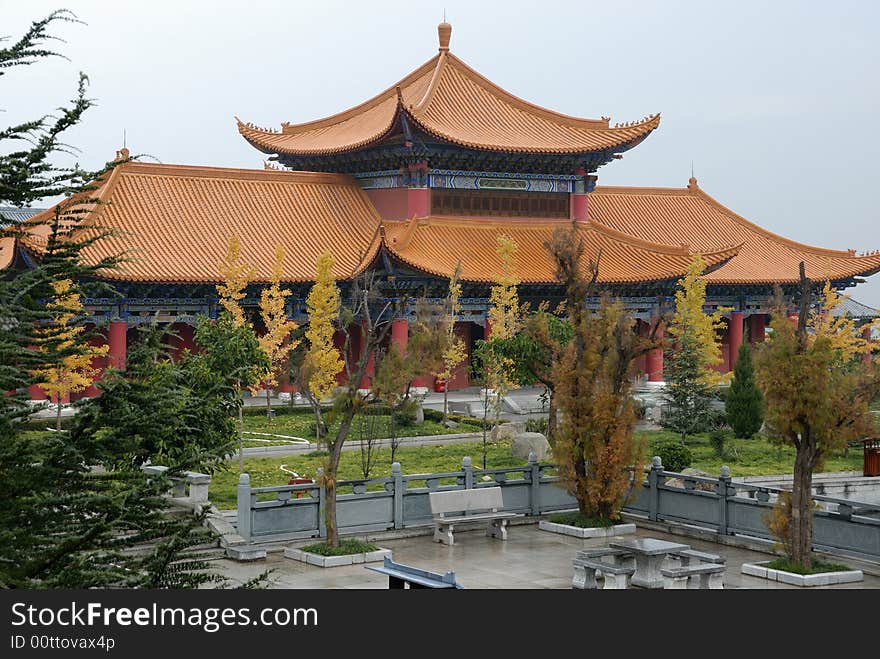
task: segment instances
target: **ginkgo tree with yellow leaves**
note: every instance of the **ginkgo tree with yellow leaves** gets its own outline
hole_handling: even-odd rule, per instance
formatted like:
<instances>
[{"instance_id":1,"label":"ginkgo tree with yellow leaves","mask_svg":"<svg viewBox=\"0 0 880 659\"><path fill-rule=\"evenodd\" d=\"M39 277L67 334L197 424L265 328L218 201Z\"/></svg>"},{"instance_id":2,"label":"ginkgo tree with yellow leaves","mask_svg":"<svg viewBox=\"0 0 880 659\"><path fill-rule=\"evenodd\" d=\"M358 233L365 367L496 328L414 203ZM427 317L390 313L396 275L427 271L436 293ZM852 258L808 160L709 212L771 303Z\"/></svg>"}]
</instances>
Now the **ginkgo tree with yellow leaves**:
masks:
<instances>
[{"instance_id":1,"label":"ginkgo tree with yellow leaves","mask_svg":"<svg viewBox=\"0 0 880 659\"><path fill-rule=\"evenodd\" d=\"M706 281L701 277L707 265L700 255L695 255L689 267L686 276L678 282L675 294L675 309L668 327L671 343L668 362L665 371L665 397L667 405L662 421L663 425L680 434L684 443L687 436L707 429L711 410L711 389L720 382L720 375L711 368L723 361L718 335L724 325L723 314L729 309L719 308L711 313L706 313L703 308L706 300Z\"/></svg>"},{"instance_id":2,"label":"ginkgo tree with yellow leaves","mask_svg":"<svg viewBox=\"0 0 880 659\"><path fill-rule=\"evenodd\" d=\"M231 321L228 333L223 324L219 322L213 333L205 328L202 332L202 336L215 335L213 340L227 343L227 355L229 362L225 367L234 378L238 412L239 442L239 469L243 472L243 441L244 427L242 411L243 403L241 393L243 387L248 387L259 381L259 376L269 370L267 356L258 341L251 325L247 320L241 301L246 297L247 286L254 277L254 268L242 259L240 239L236 236L230 236L227 252L219 267L222 282L216 286L220 304ZM250 360L250 364L242 363Z\"/></svg>"},{"instance_id":3,"label":"ginkgo tree with yellow leaves","mask_svg":"<svg viewBox=\"0 0 880 659\"><path fill-rule=\"evenodd\" d=\"M33 373L38 380L38 385L57 405L56 430L60 430L62 403L70 394L81 392L91 385L100 374L101 370L93 366L93 359L104 357L108 351L108 345L96 346L90 345L83 337L86 328L77 322L77 317L83 310L80 294L74 289L72 280L65 279L52 282L54 294L47 304L47 310L56 313L53 325L42 333L46 336L50 335L57 351L64 355L58 363L50 365Z\"/></svg>"},{"instance_id":4,"label":"ginkgo tree with yellow leaves","mask_svg":"<svg viewBox=\"0 0 880 659\"><path fill-rule=\"evenodd\" d=\"M487 322L490 330L488 338L495 340L504 340L512 338L519 331L521 312L517 289L520 282L516 274L516 254L519 246L507 235L498 235L496 251L501 265L500 270L495 276L490 292ZM509 357L498 351L492 350L489 341L484 341L477 351L483 368L484 384L484 420L488 414L488 406L492 406L497 427L504 398L512 387L516 386L514 363ZM483 437L483 468L486 468L487 447L486 428L484 422Z\"/></svg>"},{"instance_id":5,"label":"ginkgo tree with yellow leaves","mask_svg":"<svg viewBox=\"0 0 880 659\"><path fill-rule=\"evenodd\" d=\"M443 402L443 419L445 422L448 412L448 390L450 381L454 375L455 371L467 358L467 349L463 340L455 334L455 323L461 308L460 300L461 296L461 280L462 265L459 261L449 284L447 297L445 303L446 327L445 346L442 353L442 370L434 375L444 382L443 391L444 395Z\"/></svg>"},{"instance_id":6,"label":"ginkgo tree with yellow leaves","mask_svg":"<svg viewBox=\"0 0 880 659\"><path fill-rule=\"evenodd\" d=\"M246 296L246 288L254 276L254 268L242 259L240 239L236 236L230 236L228 244L227 252L219 268L222 281L217 287L220 305L232 316L235 327L241 327L247 323L244 311L240 303Z\"/></svg>"},{"instance_id":7,"label":"ginkgo tree with yellow leaves","mask_svg":"<svg viewBox=\"0 0 880 659\"><path fill-rule=\"evenodd\" d=\"M305 333L308 347L301 370L302 385L315 413L316 435L319 441L323 427L321 412L321 402L332 394L337 384L336 378L344 366L343 362L333 340L336 322L340 312L341 297L332 272L334 260L330 252L326 251L318 257L316 264L316 279L306 299L308 319L308 327Z\"/></svg>"},{"instance_id":8,"label":"ginkgo tree with yellow leaves","mask_svg":"<svg viewBox=\"0 0 880 659\"><path fill-rule=\"evenodd\" d=\"M272 421L270 388L278 385L277 372L286 360L290 351L295 349L299 341L289 342L290 334L299 327L296 322L288 320L286 310L286 298L291 294L289 290L282 289L280 284L285 254L283 246L277 245L275 251L275 260L269 285L261 291L260 304L260 313L267 332L258 340L269 361L269 368L262 372L260 380L266 391L267 414ZM257 391L255 386L251 392Z\"/></svg>"},{"instance_id":9,"label":"ginkgo tree with yellow leaves","mask_svg":"<svg viewBox=\"0 0 880 659\"><path fill-rule=\"evenodd\" d=\"M807 573L812 569L813 524L812 476L832 451L845 447L849 441L878 436L869 404L880 391L880 370L867 359L872 347L852 318L834 312L846 298L835 291L829 282L825 282L820 303L814 308L811 303L813 284L805 275L805 266L800 262L800 300L797 326L787 316L787 307L781 293L777 291L768 338L755 350L756 379L765 399L765 421L772 440L795 447L792 488L790 497L781 497L777 513L767 523L781 542L791 562Z\"/></svg>"}]
</instances>

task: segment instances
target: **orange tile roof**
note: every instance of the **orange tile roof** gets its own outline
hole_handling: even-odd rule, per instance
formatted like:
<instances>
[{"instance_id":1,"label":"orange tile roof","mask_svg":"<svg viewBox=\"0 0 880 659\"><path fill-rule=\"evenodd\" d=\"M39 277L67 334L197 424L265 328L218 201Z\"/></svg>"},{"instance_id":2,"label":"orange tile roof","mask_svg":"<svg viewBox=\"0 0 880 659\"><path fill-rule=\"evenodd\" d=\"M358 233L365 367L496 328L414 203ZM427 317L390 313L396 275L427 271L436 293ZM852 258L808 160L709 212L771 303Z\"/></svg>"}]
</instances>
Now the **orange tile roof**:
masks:
<instances>
[{"instance_id":1,"label":"orange tile roof","mask_svg":"<svg viewBox=\"0 0 880 659\"><path fill-rule=\"evenodd\" d=\"M243 258L255 268L257 282L270 279L276 243L285 246L284 281L312 281L317 257L326 249L330 249L335 259L334 275L339 279L351 278L374 259L381 241L378 215L367 197L350 177L342 175L170 165L129 162L116 167L98 193L104 203L97 205L85 223L113 232L84 250L87 263L127 251L132 260L105 274L109 280L176 282L217 282L220 278L218 267L225 255L230 235L240 237ZM39 252L39 235L46 232L39 226L26 244ZM32 222L45 221L44 216L36 216Z\"/></svg>"},{"instance_id":2,"label":"orange tile roof","mask_svg":"<svg viewBox=\"0 0 880 659\"><path fill-rule=\"evenodd\" d=\"M16 240L14 236L4 236L0 238L0 270L3 270L11 266L15 258Z\"/></svg>"},{"instance_id":3,"label":"orange tile roof","mask_svg":"<svg viewBox=\"0 0 880 659\"><path fill-rule=\"evenodd\" d=\"M296 154L327 154L351 151L376 142L391 131L399 112L433 136L462 146L488 150L539 153L581 153L617 147L643 139L659 125L659 114L629 124L610 126L608 119L587 119L571 117L534 105L511 94L482 76L444 48L442 34L439 54L375 97L351 109L324 119L298 124L284 123L280 132L253 126L237 119L239 132L255 147L267 153Z\"/></svg>"},{"instance_id":4,"label":"orange tile roof","mask_svg":"<svg viewBox=\"0 0 880 659\"><path fill-rule=\"evenodd\" d=\"M494 218L490 220L443 217L430 217L401 222L384 222L384 242L389 251L410 266L441 277L451 277L459 260L462 264L462 280L489 283L500 270L501 264L496 252L498 235L507 235L518 245L516 273L523 283L556 283L555 270L545 246L556 228L571 226L568 220L524 219ZM631 237L595 223L578 224L578 230L585 243L585 255L595 258L601 248L600 274L599 281L609 283L639 282L678 278L685 273L693 255L687 247L657 244ZM710 267L717 266L736 254L736 247L728 246L704 255Z\"/></svg>"},{"instance_id":5,"label":"orange tile roof","mask_svg":"<svg viewBox=\"0 0 880 659\"><path fill-rule=\"evenodd\" d=\"M687 244L698 251L715 250L733 244L742 244L736 256L705 277L709 282L720 284L786 283L797 281L799 262L804 260L807 276L815 280L829 279L836 280L869 275L880 271L880 253L856 256L854 251L833 250L809 246L790 240L759 227L724 206L701 190L693 177L688 187L680 189L664 188L610 187L599 186L589 196L590 219L625 233L645 240Z\"/></svg>"}]
</instances>

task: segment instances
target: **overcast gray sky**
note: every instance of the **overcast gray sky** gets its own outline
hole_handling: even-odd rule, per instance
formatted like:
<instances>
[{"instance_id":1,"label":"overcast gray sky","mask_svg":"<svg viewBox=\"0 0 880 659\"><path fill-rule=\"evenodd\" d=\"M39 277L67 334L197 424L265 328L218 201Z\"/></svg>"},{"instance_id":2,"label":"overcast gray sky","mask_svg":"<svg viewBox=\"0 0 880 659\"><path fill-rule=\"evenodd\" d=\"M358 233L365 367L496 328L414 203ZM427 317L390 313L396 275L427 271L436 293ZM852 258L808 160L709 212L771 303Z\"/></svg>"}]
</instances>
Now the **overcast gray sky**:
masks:
<instances>
[{"instance_id":1,"label":"overcast gray sky","mask_svg":"<svg viewBox=\"0 0 880 659\"><path fill-rule=\"evenodd\" d=\"M112 157L125 131L131 152L152 154L162 162L261 168L263 157L238 135L232 115L265 127L310 120L343 110L383 90L437 53L436 25L445 14L453 26L452 51L500 86L530 101L572 115L628 121L661 111L661 127L638 147L599 171L599 184L685 186L692 163L701 186L725 205L768 229L800 241L831 248L880 249L877 203L880 133L876 126L880 104L880 2L845 0L826 2L584 1L567 2L443 0L349 2L144 0L137 2L85 0L0 0L0 34L18 37L32 21L61 6L71 9L88 24L55 26L69 61L55 60L4 75L0 95L3 125L42 114L73 95L79 69L90 75L90 93L99 104L70 135L84 166L95 167ZM863 302L880 308L880 277L847 292Z\"/></svg>"}]
</instances>

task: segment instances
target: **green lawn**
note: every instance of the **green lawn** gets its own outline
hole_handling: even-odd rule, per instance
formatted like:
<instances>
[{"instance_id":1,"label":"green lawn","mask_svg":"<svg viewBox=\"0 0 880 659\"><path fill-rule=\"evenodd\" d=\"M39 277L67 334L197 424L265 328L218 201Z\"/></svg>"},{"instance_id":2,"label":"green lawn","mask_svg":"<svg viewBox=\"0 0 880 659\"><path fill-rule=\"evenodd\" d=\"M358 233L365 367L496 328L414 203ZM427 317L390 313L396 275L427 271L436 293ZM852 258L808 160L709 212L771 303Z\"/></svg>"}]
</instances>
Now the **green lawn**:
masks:
<instances>
[{"instance_id":1,"label":"green lawn","mask_svg":"<svg viewBox=\"0 0 880 659\"><path fill-rule=\"evenodd\" d=\"M475 468L482 467L482 443L463 443L432 446L401 447L397 453L397 459L401 464L403 474L421 474L456 471L460 469L463 456L471 456ZM283 465L305 477L314 478L316 470L326 458L325 452L314 452L308 454L277 458L246 458L244 462L245 471L250 475L252 487L261 487L285 485L291 477L279 468ZM210 488L210 499L220 509L235 508L238 477L237 460L228 462L228 470L214 475ZM524 465L525 461L515 459L510 455L509 443L488 444L487 468L497 468ZM363 479L360 463L360 450L343 451L339 473L340 480ZM390 475L390 449L378 449L374 467L371 471L371 477L381 477ZM423 481L412 484L415 488L424 486Z\"/></svg>"},{"instance_id":2,"label":"green lawn","mask_svg":"<svg viewBox=\"0 0 880 659\"><path fill-rule=\"evenodd\" d=\"M316 440L313 428L314 416L311 410L297 410L291 413L277 414L271 422L263 413L250 412L244 415L244 431L274 434L307 439L311 441ZM391 433L391 419L389 415L371 416L358 415L355 419L349 439L356 440L367 437L388 437ZM397 436L416 436L449 434L480 431L479 427L461 422L458 427L453 429L447 428L436 421L426 419L422 424L397 427ZM328 414L324 420L329 423L331 435L337 431L339 423ZM265 445L265 442L253 442L249 445ZM259 438L270 440L269 436ZM245 440L250 439L245 434Z\"/></svg>"},{"instance_id":3,"label":"green lawn","mask_svg":"<svg viewBox=\"0 0 880 659\"><path fill-rule=\"evenodd\" d=\"M718 474L722 465L729 465L732 477L745 476L787 474L792 473L795 453L794 448L789 446L781 446L771 443L768 438L758 435L751 439L734 439L731 432L727 434L724 457L718 457L709 443L708 434L701 434L688 438L688 446L694 457L691 467L713 475ZM863 465L862 452L860 448L850 448L846 458L841 450L830 456L821 470L826 472L861 470ZM680 436L670 431L647 431L636 434L647 440L647 457L654 455L650 449L652 443L666 439L677 440Z\"/></svg>"}]
</instances>

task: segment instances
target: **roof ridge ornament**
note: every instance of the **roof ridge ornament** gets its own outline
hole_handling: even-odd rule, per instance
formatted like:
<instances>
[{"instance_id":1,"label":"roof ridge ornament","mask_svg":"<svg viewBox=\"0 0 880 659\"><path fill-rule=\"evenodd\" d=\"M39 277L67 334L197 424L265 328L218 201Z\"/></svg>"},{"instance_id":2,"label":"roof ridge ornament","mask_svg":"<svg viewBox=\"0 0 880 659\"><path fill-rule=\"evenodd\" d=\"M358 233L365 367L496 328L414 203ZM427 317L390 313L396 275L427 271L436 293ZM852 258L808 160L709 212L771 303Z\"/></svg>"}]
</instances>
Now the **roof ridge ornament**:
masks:
<instances>
[{"instance_id":1,"label":"roof ridge ornament","mask_svg":"<svg viewBox=\"0 0 880 659\"><path fill-rule=\"evenodd\" d=\"M438 24L439 50L441 52L448 52L451 38L452 28L451 24L445 21Z\"/></svg>"}]
</instances>

